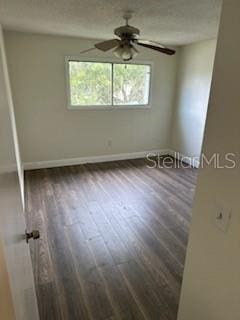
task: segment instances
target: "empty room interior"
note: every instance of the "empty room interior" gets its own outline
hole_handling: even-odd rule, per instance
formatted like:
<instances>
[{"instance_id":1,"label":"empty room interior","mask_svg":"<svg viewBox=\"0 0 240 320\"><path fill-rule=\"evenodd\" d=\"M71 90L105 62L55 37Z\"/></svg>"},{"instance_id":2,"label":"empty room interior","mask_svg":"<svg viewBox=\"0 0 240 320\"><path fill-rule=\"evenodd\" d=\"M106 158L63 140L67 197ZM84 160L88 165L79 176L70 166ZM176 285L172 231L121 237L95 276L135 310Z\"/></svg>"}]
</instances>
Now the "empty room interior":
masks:
<instances>
[{"instance_id":1,"label":"empty room interior","mask_svg":"<svg viewBox=\"0 0 240 320\"><path fill-rule=\"evenodd\" d=\"M140 0L126 1L86 0L56 1L0 0L0 320L238 320L240 315L239 198L239 108L240 92L239 87L240 63L238 34L240 29L240 3L236 0Z\"/></svg>"}]
</instances>

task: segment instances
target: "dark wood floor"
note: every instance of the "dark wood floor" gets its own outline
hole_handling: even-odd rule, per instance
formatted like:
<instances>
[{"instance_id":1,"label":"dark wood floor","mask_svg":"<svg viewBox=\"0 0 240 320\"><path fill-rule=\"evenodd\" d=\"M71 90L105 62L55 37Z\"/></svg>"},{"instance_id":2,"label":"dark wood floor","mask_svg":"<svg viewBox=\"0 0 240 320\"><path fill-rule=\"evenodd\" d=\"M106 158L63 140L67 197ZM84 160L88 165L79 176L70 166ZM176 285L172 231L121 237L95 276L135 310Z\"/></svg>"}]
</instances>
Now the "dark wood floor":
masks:
<instances>
[{"instance_id":1,"label":"dark wood floor","mask_svg":"<svg viewBox=\"0 0 240 320\"><path fill-rule=\"evenodd\" d=\"M40 229L41 239L30 243L41 320L86 320L90 319L103 320L127 320L134 319L165 320L176 320L185 257L192 203L197 173L196 169L150 169L146 167L146 159L94 164L28 171L26 173L27 218L28 229Z\"/></svg>"}]
</instances>

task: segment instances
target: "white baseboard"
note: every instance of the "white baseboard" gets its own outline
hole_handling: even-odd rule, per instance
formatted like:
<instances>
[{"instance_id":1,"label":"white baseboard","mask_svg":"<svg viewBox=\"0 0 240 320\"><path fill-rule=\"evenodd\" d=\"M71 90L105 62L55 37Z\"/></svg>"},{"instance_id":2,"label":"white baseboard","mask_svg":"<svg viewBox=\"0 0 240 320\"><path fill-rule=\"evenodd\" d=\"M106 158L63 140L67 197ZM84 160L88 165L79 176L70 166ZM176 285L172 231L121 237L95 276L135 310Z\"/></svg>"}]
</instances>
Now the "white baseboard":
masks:
<instances>
[{"instance_id":1,"label":"white baseboard","mask_svg":"<svg viewBox=\"0 0 240 320\"><path fill-rule=\"evenodd\" d=\"M170 154L170 150L166 149L161 149L159 150L154 150L139 152L130 153L112 154L107 155L95 156L75 158L55 160L35 162L28 162L24 163L24 170L38 169L45 168L59 167L64 166L74 165L90 163L108 162L112 161L123 160L142 158L143 158L150 154L150 155L154 156L155 155L168 155Z\"/></svg>"},{"instance_id":2,"label":"white baseboard","mask_svg":"<svg viewBox=\"0 0 240 320\"><path fill-rule=\"evenodd\" d=\"M188 164L195 168L199 168L200 164L199 158L197 157L193 157L184 155L179 152L173 150L169 150L169 155L170 155L176 159Z\"/></svg>"}]
</instances>

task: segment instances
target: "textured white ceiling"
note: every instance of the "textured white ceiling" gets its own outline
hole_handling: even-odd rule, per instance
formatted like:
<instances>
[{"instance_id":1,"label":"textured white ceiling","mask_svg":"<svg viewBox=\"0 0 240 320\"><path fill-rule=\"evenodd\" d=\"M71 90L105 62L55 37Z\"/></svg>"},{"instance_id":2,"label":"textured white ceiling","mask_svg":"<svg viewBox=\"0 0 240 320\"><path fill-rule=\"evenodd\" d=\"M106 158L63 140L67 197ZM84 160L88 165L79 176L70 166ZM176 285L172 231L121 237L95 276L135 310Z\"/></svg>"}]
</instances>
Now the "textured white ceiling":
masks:
<instances>
[{"instance_id":1,"label":"textured white ceiling","mask_svg":"<svg viewBox=\"0 0 240 320\"><path fill-rule=\"evenodd\" d=\"M162 42L166 44L179 45L186 44L216 37L218 28L219 19L221 8L221 0L114 0L0 0L0 21L6 29L25 31L78 36L90 38L108 39L113 37L113 29L118 26L123 24L122 15L125 10L131 10L135 13L129 23L141 29L141 37Z\"/></svg>"}]
</instances>

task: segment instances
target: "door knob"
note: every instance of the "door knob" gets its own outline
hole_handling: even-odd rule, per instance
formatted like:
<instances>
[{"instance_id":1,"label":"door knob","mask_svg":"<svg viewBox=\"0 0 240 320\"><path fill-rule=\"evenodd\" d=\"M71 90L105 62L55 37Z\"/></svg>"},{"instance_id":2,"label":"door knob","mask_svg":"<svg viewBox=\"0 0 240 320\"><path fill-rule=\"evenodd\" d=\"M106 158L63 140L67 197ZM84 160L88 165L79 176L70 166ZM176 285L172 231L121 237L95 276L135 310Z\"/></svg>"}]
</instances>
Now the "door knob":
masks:
<instances>
[{"instance_id":1,"label":"door knob","mask_svg":"<svg viewBox=\"0 0 240 320\"><path fill-rule=\"evenodd\" d=\"M38 230L34 230L31 232L27 232L27 229L25 232L25 238L27 243L29 243L29 239L31 239L31 238L35 240L40 238L40 232Z\"/></svg>"}]
</instances>

